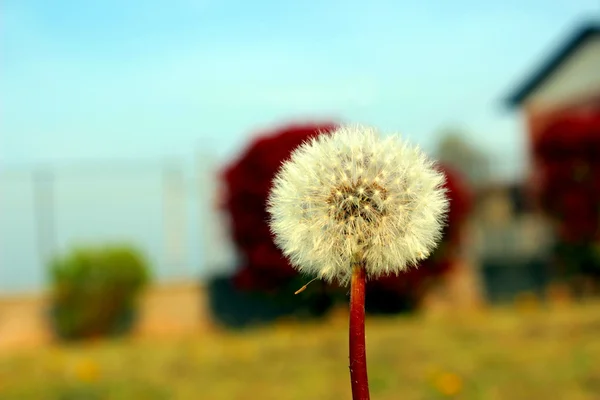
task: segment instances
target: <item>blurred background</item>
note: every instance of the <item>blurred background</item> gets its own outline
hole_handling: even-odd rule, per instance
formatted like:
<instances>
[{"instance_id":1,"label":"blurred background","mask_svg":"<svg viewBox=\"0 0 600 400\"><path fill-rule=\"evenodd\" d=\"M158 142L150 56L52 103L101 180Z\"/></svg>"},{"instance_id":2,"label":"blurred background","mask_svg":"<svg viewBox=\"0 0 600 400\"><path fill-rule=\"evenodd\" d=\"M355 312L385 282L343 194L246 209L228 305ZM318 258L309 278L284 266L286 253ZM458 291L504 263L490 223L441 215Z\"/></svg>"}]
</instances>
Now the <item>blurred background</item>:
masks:
<instances>
[{"instance_id":1,"label":"blurred background","mask_svg":"<svg viewBox=\"0 0 600 400\"><path fill-rule=\"evenodd\" d=\"M414 271L369 282L367 290L367 342L372 394L376 399L531 399L600 399L600 392L600 310L600 3L590 0L488 4L468 0L406 4L398 2L214 2L193 0L105 2L6 0L0 6L1 95L0 136L0 399L339 399L351 396L347 366L347 289L314 281L302 294L293 293L311 279L297 274L274 245L266 221L265 203L274 173L295 147L307 139L345 123L365 123L390 133L398 131L437 160L446 177L451 201L449 223L438 251Z\"/></svg>"}]
</instances>

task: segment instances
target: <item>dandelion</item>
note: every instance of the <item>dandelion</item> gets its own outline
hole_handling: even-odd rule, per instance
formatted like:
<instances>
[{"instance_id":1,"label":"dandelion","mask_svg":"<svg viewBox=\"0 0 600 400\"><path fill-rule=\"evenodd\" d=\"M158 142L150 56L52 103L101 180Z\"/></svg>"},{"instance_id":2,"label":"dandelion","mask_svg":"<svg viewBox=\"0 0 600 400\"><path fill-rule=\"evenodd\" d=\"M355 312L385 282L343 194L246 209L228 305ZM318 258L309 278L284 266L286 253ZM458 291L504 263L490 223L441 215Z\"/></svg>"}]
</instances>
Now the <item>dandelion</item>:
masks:
<instances>
[{"instance_id":1,"label":"dandelion","mask_svg":"<svg viewBox=\"0 0 600 400\"><path fill-rule=\"evenodd\" d=\"M298 147L280 169L274 180L268 203L271 228L275 236L275 242L297 270L328 281L336 280L343 285L351 284L350 313L350 367L353 399L369 399L364 333L364 310L365 280L385 274L402 272L428 257L440 240L448 203L443 185L445 176L435 168L435 164L417 147L412 146L397 135L382 138L375 129L358 125L340 127L329 133L325 133Z\"/></svg>"}]
</instances>

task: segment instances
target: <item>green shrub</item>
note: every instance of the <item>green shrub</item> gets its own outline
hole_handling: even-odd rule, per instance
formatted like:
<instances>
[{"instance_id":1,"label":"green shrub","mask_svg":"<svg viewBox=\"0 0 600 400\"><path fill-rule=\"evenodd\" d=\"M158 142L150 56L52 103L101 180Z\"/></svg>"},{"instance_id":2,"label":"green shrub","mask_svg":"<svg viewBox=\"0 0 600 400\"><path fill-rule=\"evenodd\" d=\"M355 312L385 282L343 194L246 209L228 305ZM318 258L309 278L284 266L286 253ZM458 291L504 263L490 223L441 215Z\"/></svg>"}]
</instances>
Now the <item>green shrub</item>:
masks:
<instances>
[{"instance_id":1,"label":"green shrub","mask_svg":"<svg viewBox=\"0 0 600 400\"><path fill-rule=\"evenodd\" d=\"M78 248L67 254L54 260L50 269L52 292L51 321L57 336L66 339L79 339L125 333L131 326L136 316L136 306L135 301L139 292L149 280L149 269L145 260L136 250L125 246L108 246L96 248Z\"/></svg>"}]
</instances>

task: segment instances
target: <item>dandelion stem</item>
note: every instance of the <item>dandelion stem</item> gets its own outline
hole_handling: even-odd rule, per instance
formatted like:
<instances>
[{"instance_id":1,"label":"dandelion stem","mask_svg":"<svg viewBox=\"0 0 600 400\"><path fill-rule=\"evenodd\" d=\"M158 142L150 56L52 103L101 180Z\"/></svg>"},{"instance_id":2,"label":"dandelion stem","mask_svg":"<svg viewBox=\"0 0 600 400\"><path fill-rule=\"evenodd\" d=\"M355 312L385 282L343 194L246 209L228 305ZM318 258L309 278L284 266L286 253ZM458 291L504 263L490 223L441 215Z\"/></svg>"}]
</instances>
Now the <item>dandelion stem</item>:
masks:
<instances>
[{"instance_id":1,"label":"dandelion stem","mask_svg":"<svg viewBox=\"0 0 600 400\"><path fill-rule=\"evenodd\" d=\"M349 365L351 381L352 395L353 400L370 400L368 382L365 337L365 270L363 264L355 264L353 268L352 280L351 281L349 335L349 355L350 365Z\"/></svg>"}]
</instances>

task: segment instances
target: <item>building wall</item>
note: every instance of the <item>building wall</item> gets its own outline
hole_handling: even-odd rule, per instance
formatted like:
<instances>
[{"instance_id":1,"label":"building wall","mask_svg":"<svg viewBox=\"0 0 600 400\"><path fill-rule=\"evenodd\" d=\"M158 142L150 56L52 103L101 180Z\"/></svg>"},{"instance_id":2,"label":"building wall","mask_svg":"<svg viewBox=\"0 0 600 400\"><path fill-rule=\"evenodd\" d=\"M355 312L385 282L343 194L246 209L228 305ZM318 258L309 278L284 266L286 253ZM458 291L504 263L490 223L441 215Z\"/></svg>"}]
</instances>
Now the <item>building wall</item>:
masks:
<instances>
[{"instance_id":1,"label":"building wall","mask_svg":"<svg viewBox=\"0 0 600 400\"><path fill-rule=\"evenodd\" d=\"M530 94L526 101L526 108L545 109L559 107L566 105L564 104L575 102L582 98L588 98L600 94L600 38L592 38L587 41L568 59L564 62L562 66L551 75L543 85Z\"/></svg>"},{"instance_id":2,"label":"building wall","mask_svg":"<svg viewBox=\"0 0 600 400\"><path fill-rule=\"evenodd\" d=\"M567 114L576 111L586 112L590 110L594 112L600 112L600 64L600 38L592 38L585 43L556 71L537 89L525 99L523 106L527 136L528 153L530 154L533 146L550 124ZM536 160L532 158L529 161L529 174L528 181L533 183L537 182L537 175Z\"/></svg>"}]
</instances>

